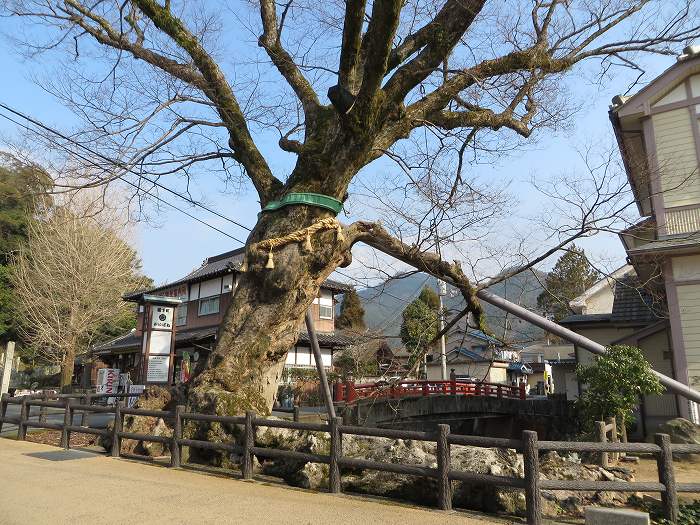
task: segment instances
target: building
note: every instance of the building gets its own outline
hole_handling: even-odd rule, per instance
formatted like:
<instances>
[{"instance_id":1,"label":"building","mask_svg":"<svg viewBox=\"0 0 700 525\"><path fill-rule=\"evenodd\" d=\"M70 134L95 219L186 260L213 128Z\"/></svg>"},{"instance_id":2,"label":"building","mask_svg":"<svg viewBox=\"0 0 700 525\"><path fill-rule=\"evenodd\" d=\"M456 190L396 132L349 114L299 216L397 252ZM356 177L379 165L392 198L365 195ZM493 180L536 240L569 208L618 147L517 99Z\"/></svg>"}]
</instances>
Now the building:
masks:
<instances>
[{"instance_id":1,"label":"building","mask_svg":"<svg viewBox=\"0 0 700 525\"><path fill-rule=\"evenodd\" d=\"M700 390L700 46L689 46L677 62L632 97L615 97L610 112L610 117L642 221L620 235L630 263L647 290L664 304L669 325L667 349L660 343L659 352L668 352L668 363L674 379ZM698 421L697 404L678 400L679 415Z\"/></svg>"},{"instance_id":2,"label":"building","mask_svg":"<svg viewBox=\"0 0 700 525\"><path fill-rule=\"evenodd\" d=\"M465 329L459 326L448 335L446 346L446 359L448 376L453 368L458 378L481 380L494 383L510 384L514 381L518 384L531 370L518 361L518 348L508 347L500 341L478 330ZM439 351L434 352L427 357L426 370L428 380L442 380L442 369Z\"/></svg>"},{"instance_id":3,"label":"building","mask_svg":"<svg viewBox=\"0 0 700 525\"><path fill-rule=\"evenodd\" d=\"M538 382L547 385L550 393L565 395L568 400L578 399L579 391L578 381L575 373L576 361L574 344L555 344L537 343L525 347L520 353L520 360L532 367L533 372L528 378L528 384L533 388L537 388Z\"/></svg>"},{"instance_id":4,"label":"building","mask_svg":"<svg viewBox=\"0 0 700 525\"><path fill-rule=\"evenodd\" d=\"M131 381L138 382L142 380L139 376L143 351L144 309L144 296L155 296L179 299L181 303L175 309L174 322L175 358L170 380L173 384L186 379L197 367L202 366L207 356L215 344L218 328L230 303L235 290L244 252L242 248L206 258L200 267L181 279L147 290L125 295L125 300L136 303L138 309L137 326L135 330L92 348L90 354L96 361L98 367L113 367L130 374ZM313 302L311 309L325 368L331 368L334 353L351 342L350 338L335 330L335 296L351 289L347 285L327 279L320 288L319 295ZM315 368L315 360L310 347L308 332L302 330L296 345L289 350L285 366L295 368Z\"/></svg>"}]
</instances>

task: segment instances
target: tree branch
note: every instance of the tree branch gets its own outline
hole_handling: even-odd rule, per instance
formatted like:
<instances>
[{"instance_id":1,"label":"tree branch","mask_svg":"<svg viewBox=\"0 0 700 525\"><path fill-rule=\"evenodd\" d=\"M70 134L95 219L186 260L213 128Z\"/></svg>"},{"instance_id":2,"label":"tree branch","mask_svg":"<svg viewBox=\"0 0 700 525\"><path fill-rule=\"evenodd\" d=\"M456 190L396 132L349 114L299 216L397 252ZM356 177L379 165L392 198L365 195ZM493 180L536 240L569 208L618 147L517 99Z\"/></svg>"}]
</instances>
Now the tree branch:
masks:
<instances>
[{"instance_id":1,"label":"tree branch","mask_svg":"<svg viewBox=\"0 0 700 525\"><path fill-rule=\"evenodd\" d=\"M358 69L360 57L360 50L362 38L362 30L364 18L366 0L347 0L344 21L342 44L339 65L339 85L351 93L356 93L359 86Z\"/></svg>"},{"instance_id":2,"label":"tree branch","mask_svg":"<svg viewBox=\"0 0 700 525\"><path fill-rule=\"evenodd\" d=\"M261 16L263 27L263 32L258 42L260 46L264 48L274 65L293 90L301 102L308 121L314 119L320 104L316 93L311 85L298 68L290 54L281 45L280 37L274 0L261 0L260 5Z\"/></svg>"},{"instance_id":3,"label":"tree branch","mask_svg":"<svg viewBox=\"0 0 700 525\"><path fill-rule=\"evenodd\" d=\"M267 163L255 144L250 134L245 117L231 88L217 64L202 46L198 38L187 29L179 18L153 0L133 0L134 4L153 22L155 26L168 36L191 57L206 83L205 93L215 103L217 111L225 124L229 134L229 144L234 152L236 160L242 164L258 193L263 207L282 187L282 183L274 177Z\"/></svg>"}]
</instances>

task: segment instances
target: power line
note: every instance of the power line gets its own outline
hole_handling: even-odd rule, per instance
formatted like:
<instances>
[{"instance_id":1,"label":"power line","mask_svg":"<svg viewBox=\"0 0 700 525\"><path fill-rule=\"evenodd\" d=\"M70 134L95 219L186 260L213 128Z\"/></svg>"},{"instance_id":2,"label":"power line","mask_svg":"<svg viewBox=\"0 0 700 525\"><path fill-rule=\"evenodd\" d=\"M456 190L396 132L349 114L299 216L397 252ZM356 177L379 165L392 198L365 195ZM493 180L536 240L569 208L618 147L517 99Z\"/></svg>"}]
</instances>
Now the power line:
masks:
<instances>
[{"instance_id":1,"label":"power line","mask_svg":"<svg viewBox=\"0 0 700 525\"><path fill-rule=\"evenodd\" d=\"M246 242L199 218L158 196L153 194L127 179L122 176L118 176L119 179L137 189L143 191L151 197L160 202L172 208L202 224L244 245ZM78 153L74 152L50 139L48 140L72 154L94 165L96 164L91 160ZM34 131L31 128L1 113L0 116L13 123L21 127L30 131ZM0 102L0 108L5 106Z\"/></svg>"},{"instance_id":2,"label":"power line","mask_svg":"<svg viewBox=\"0 0 700 525\"><path fill-rule=\"evenodd\" d=\"M45 130L64 139L65 140L106 161L121 169L133 174L146 180L150 183L182 199L246 230L251 232L250 228L180 193L142 174L134 172L133 168L129 168L122 163L106 156L69 137L57 130L32 117L25 114L1 102L0 107L13 114L20 117ZM31 131L31 129L13 120L5 115L0 114L3 117ZM122 176L118 176L121 180L125 180ZM56 144L60 147L66 148L60 144Z\"/></svg>"}]
</instances>

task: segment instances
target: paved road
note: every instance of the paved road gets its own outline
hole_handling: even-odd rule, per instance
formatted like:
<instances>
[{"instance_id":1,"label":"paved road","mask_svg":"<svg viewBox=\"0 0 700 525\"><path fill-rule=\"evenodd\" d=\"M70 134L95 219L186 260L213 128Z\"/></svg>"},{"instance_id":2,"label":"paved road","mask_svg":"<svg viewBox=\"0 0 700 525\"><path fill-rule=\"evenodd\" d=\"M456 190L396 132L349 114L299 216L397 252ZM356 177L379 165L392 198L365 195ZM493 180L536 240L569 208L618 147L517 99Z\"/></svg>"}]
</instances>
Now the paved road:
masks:
<instances>
[{"instance_id":1,"label":"paved road","mask_svg":"<svg viewBox=\"0 0 700 525\"><path fill-rule=\"evenodd\" d=\"M478 517L457 512L447 513L389 503L352 496L338 496L214 476L183 470L177 470L120 459L115 459L78 450L64 451L55 447L0 438L0 524L101 524L221 524L320 524L445 525L503 525L510 522Z\"/></svg>"}]
</instances>

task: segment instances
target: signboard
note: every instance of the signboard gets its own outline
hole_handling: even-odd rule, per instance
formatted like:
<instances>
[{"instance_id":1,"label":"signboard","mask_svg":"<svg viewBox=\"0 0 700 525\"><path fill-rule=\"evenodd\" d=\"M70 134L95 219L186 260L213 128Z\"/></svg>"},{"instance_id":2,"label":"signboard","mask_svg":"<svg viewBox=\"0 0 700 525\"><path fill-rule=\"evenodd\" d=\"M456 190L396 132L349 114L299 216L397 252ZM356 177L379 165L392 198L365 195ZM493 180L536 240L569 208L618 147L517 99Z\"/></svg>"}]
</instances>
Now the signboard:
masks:
<instances>
[{"instance_id":1,"label":"signboard","mask_svg":"<svg viewBox=\"0 0 700 525\"><path fill-rule=\"evenodd\" d=\"M146 382L151 383L169 383L169 377L170 355L148 355L147 367Z\"/></svg>"},{"instance_id":2,"label":"signboard","mask_svg":"<svg viewBox=\"0 0 700 525\"><path fill-rule=\"evenodd\" d=\"M120 380L120 370L112 368L103 368L98 370L96 388L96 393L101 394L114 394L118 393ZM116 398L112 397L108 397L106 401L109 404L113 404Z\"/></svg>"},{"instance_id":3,"label":"signboard","mask_svg":"<svg viewBox=\"0 0 700 525\"><path fill-rule=\"evenodd\" d=\"M155 329L171 330L173 325L173 318L174 308L166 306L159 306L154 305L152 308L152 318L151 327Z\"/></svg>"},{"instance_id":4,"label":"signboard","mask_svg":"<svg viewBox=\"0 0 700 525\"><path fill-rule=\"evenodd\" d=\"M150 335L150 341L149 354L162 355L169 355L171 352L171 346L172 332L160 331L153 331Z\"/></svg>"},{"instance_id":5,"label":"signboard","mask_svg":"<svg viewBox=\"0 0 700 525\"><path fill-rule=\"evenodd\" d=\"M133 385L129 385L128 392L129 393L142 394L145 390L145 385L135 385L131 384ZM127 407L132 408L135 404L138 398L139 397L127 397Z\"/></svg>"}]
</instances>

